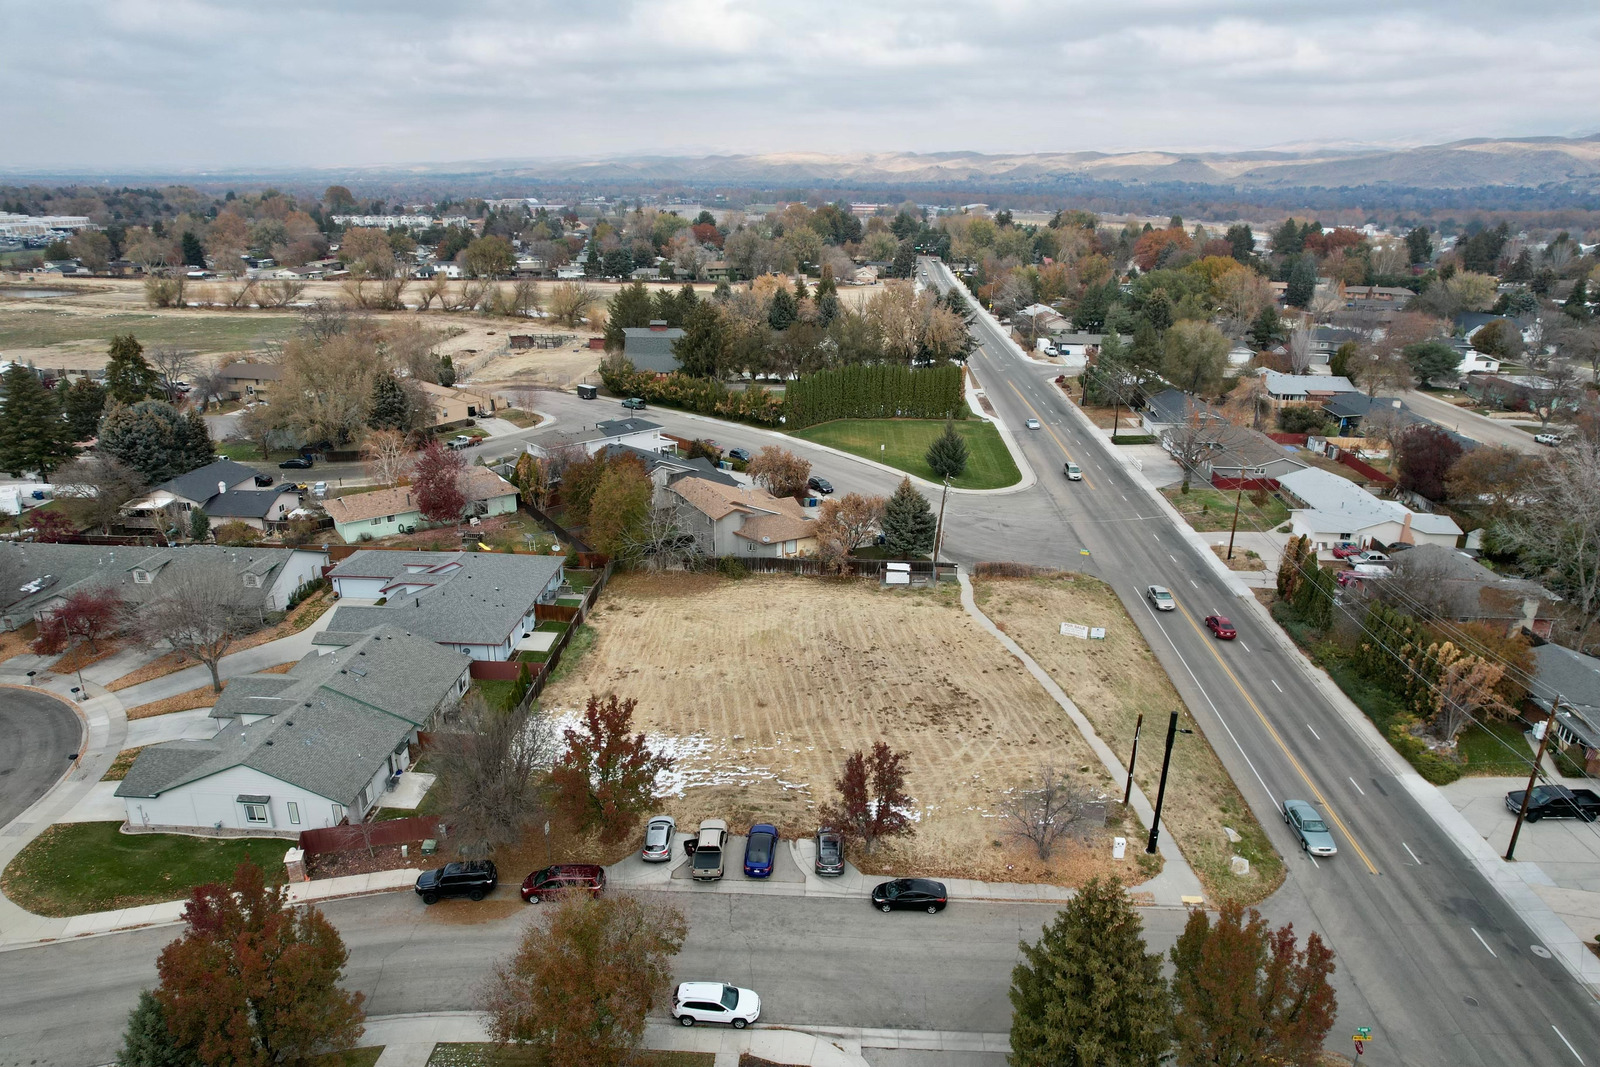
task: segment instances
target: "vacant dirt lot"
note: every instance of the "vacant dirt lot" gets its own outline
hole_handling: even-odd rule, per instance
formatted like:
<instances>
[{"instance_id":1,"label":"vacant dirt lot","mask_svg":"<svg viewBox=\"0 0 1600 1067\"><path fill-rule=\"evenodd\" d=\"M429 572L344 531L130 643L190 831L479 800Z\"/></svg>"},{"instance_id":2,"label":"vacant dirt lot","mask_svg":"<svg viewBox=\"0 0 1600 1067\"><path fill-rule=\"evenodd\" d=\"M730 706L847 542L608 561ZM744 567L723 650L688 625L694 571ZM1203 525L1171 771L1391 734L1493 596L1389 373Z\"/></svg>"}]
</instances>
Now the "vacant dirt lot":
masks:
<instances>
[{"instance_id":1,"label":"vacant dirt lot","mask_svg":"<svg viewBox=\"0 0 1600 1067\"><path fill-rule=\"evenodd\" d=\"M591 620L599 638L573 675L545 692L542 705L554 714L576 711L591 692L638 698L637 722L680 758L664 808L687 827L704 817L723 817L740 833L753 821L773 821L787 834L814 832L816 804L828 801L845 755L882 739L908 754L908 791L915 799L918 822L914 837L881 848L870 867L1002 880L1071 883L1096 872L1116 871L1129 881L1143 880L1135 859L1112 864L1107 830L1093 849L1063 848L1048 866L1006 840L994 812L1005 795L1045 762L1075 772L1109 792L1113 787L1061 711L1014 660L959 607L953 586L934 592L885 592L870 584L764 577L733 581L707 576L619 579L611 584Z\"/></svg>"},{"instance_id":2,"label":"vacant dirt lot","mask_svg":"<svg viewBox=\"0 0 1600 1067\"><path fill-rule=\"evenodd\" d=\"M1073 575L1052 578L985 579L975 584L977 605L1050 674L1094 725L1096 733L1126 760L1139 713L1145 718L1135 776L1146 796L1155 799L1168 715L1183 704L1113 591L1096 579ZM1179 735L1174 750L1162 820L1205 884L1210 898L1259 901L1279 885L1284 866L1197 725L1186 717L1179 725L1197 730L1194 736ZM1063 621L1106 628L1106 640L1084 640L1059 634ZM1234 876L1229 869L1230 857L1237 854L1251 860L1250 875ZM1242 835L1242 841L1230 844L1224 826Z\"/></svg>"}]
</instances>

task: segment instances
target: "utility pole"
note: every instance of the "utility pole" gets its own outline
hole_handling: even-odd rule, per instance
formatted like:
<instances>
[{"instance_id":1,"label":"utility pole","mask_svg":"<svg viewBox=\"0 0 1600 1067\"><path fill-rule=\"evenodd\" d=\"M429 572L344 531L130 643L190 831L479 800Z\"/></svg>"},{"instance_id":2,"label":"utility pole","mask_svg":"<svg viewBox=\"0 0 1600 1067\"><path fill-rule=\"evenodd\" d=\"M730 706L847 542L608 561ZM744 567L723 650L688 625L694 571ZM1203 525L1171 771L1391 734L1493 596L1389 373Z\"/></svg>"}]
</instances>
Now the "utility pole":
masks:
<instances>
[{"instance_id":1,"label":"utility pole","mask_svg":"<svg viewBox=\"0 0 1600 1067\"><path fill-rule=\"evenodd\" d=\"M1128 804L1131 797L1131 791L1134 779L1134 769L1136 761L1140 735L1142 728L1143 713L1140 713L1136 721L1136 725L1128 767L1127 781L1123 801L1124 807Z\"/></svg>"},{"instance_id":2,"label":"utility pole","mask_svg":"<svg viewBox=\"0 0 1600 1067\"><path fill-rule=\"evenodd\" d=\"M944 479L939 514L936 526L936 536L933 554L933 563L932 584L937 585L939 578L938 567L939 553L942 541L942 526L949 485L949 474Z\"/></svg>"},{"instance_id":3,"label":"utility pole","mask_svg":"<svg viewBox=\"0 0 1600 1067\"><path fill-rule=\"evenodd\" d=\"M1514 852L1521 829L1529 807L1536 779L1541 767L1550 736L1555 727L1555 715L1561 705L1561 698L1558 693L1551 707L1551 713L1544 725L1544 731L1533 763L1520 807L1504 859L1511 862L1514 858Z\"/></svg>"},{"instance_id":4,"label":"utility pole","mask_svg":"<svg viewBox=\"0 0 1600 1067\"><path fill-rule=\"evenodd\" d=\"M1242 471L1236 499L1226 559L1231 561L1233 557L1234 542L1242 499L1243 482Z\"/></svg>"},{"instance_id":5,"label":"utility pole","mask_svg":"<svg viewBox=\"0 0 1600 1067\"><path fill-rule=\"evenodd\" d=\"M1174 741L1177 733L1193 734L1192 730L1178 728L1179 712L1173 711L1170 716L1162 767L1152 822L1146 849L1147 854L1156 854L1158 844L1161 812L1163 804L1166 783Z\"/></svg>"}]
</instances>

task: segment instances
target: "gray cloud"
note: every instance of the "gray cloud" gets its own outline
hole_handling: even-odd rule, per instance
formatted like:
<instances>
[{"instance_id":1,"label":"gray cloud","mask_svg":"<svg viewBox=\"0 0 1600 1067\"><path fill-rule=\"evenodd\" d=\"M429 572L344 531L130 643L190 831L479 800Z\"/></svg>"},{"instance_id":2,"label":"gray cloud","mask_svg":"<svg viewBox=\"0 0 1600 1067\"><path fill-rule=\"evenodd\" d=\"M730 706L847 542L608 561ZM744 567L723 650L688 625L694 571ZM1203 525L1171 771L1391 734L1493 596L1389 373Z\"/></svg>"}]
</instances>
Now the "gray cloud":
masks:
<instances>
[{"instance_id":1,"label":"gray cloud","mask_svg":"<svg viewBox=\"0 0 1600 1067\"><path fill-rule=\"evenodd\" d=\"M52 0L0 6L1 162L14 167L330 166L473 159L701 152L1034 151L1240 148L1311 142L1428 143L1468 136L1594 133L1600 76L1600 7L1583 3L1353 0L1347 4L1210 0L1033 3L1005 0L736 3L726 0L398 2L237 4L223 0Z\"/></svg>"}]
</instances>

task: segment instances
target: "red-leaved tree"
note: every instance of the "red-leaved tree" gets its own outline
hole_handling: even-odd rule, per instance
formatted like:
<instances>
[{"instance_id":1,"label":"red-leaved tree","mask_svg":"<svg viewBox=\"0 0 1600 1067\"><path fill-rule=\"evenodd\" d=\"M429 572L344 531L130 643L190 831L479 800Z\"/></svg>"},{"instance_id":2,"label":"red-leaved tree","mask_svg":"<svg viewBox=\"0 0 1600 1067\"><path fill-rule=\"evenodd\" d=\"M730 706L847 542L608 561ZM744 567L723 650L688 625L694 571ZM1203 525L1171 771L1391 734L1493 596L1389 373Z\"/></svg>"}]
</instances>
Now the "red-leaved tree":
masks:
<instances>
[{"instance_id":1,"label":"red-leaved tree","mask_svg":"<svg viewBox=\"0 0 1600 1067\"><path fill-rule=\"evenodd\" d=\"M460 483L466 462L459 452L452 451L436 441L429 444L421 453L416 462L413 474L413 488L421 515L428 520L438 522L459 521L466 502Z\"/></svg>"},{"instance_id":2,"label":"red-leaved tree","mask_svg":"<svg viewBox=\"0 0 1600 1067\"><path fill-rule=\"evenodd\" d=\"M552 770L551 779L560 803L580 829L600 828L602 841L616 841L629 832L636 818L653 804L656 776L674 765L673 758L652 752L642 732L631 733L635 699L620 700L614 693L602 699L591 693L580 724L563 730L566 749Z\"/></svg>"},{"instance_id":3,"label":"red-leaved tree","mask_svg":"<svg viewBox=\"0 0 1600 1067\"><path fill-rule=\"evenodd\" d=\"M846 759L841 777L835 784L841 797L837 803L824 806L821 817L845 833L859 836L868 852L874 851L879 838L911 834L915 830L909 815L912 800L904 791L904 771L902 765L907 754L894 752L885 741L876 742L870 754L855 752Z\"/></svg>"},{"instance_id":4,"label":"red-leaved tree","mask_svg":"<svg viewBox=\"0 0 1600 1067\"><path fill-rule=\"evenodd\" d=\"M38 636L32 647L34 652L43 655L57 654L78 641L87 641L92 651L98 651L97 641L114 633L120 625L122 602L114 591L106 586L75 590L63 603L40 622Z\"/></svg>"},{"instance_id":5,"label":"red-leaved tree","mask_svg":"<svg viewBox=\"0 0 1600 1067\"><path fill-rule=\"evenodd\" d=\"M35 530L35 538L42 543L57 543L78 535L80 528L61 512L53 510L39 510L28 517Z\"/></svg>"},{"instance_id":6,"label":"red-leaved tree","mask_svg":"<svg viewBox=\"0 0 1600 1067\"><path fill-rule=\"evenodd\" d=\"M258 1067L311 1064L324 1054L350 1050L363 1033L363 996L338 987L349 955L333 925L313 906L290 907L284 886L266 886L262 870L247 861L239 866L230 885L209 884L194 889L184 911L185 933L161 951L158 961L159 986L155 993L175 1042L194 1049L200 1063Z\"/></svg>"}]
</instances>

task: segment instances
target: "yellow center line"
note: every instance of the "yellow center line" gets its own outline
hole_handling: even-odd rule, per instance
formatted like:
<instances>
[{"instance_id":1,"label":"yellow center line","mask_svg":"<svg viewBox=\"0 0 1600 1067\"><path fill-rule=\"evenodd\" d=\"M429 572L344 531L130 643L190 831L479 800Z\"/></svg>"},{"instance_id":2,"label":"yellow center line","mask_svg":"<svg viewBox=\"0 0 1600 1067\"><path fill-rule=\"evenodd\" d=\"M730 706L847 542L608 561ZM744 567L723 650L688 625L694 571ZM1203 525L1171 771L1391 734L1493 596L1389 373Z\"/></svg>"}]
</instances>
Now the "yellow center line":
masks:
<instances>
[{"instance_id":1,"label":"yellow center line","mask_svg":"<svg viewBox=\"0 0 1600 1067\"><path fill-rule=\"evenodd\" d=\"M1067 460L1071 459L1070 453L1055 433L1040 416L1038 412L1014 384L1008 380L1007 383L1013 390L1028 409L1040 422L1041 426L1050 436ZM1082 480L1091 489L1095 488L1089 479L1087 475L1083 475Z\"/></svg>"},{"instance_id":2,"label":"yellow center line","mask_svg":"<svg viewBox=\"0 0 1600 1067\"><path fill-rule=\"evenodd\" d=\"M1236 675L1222 658L1206 631L1201 628L1190 613L1179 602L1178 607L1195 632L1205 640L1206 647L1253 711L1327 814L1345 836L1349 843L1372 874L1377 875L1378 871L1355 837L1333 809L1325 797L1287 746L1278 732L1243 686Z\"/></svg>"}]
</instances>

